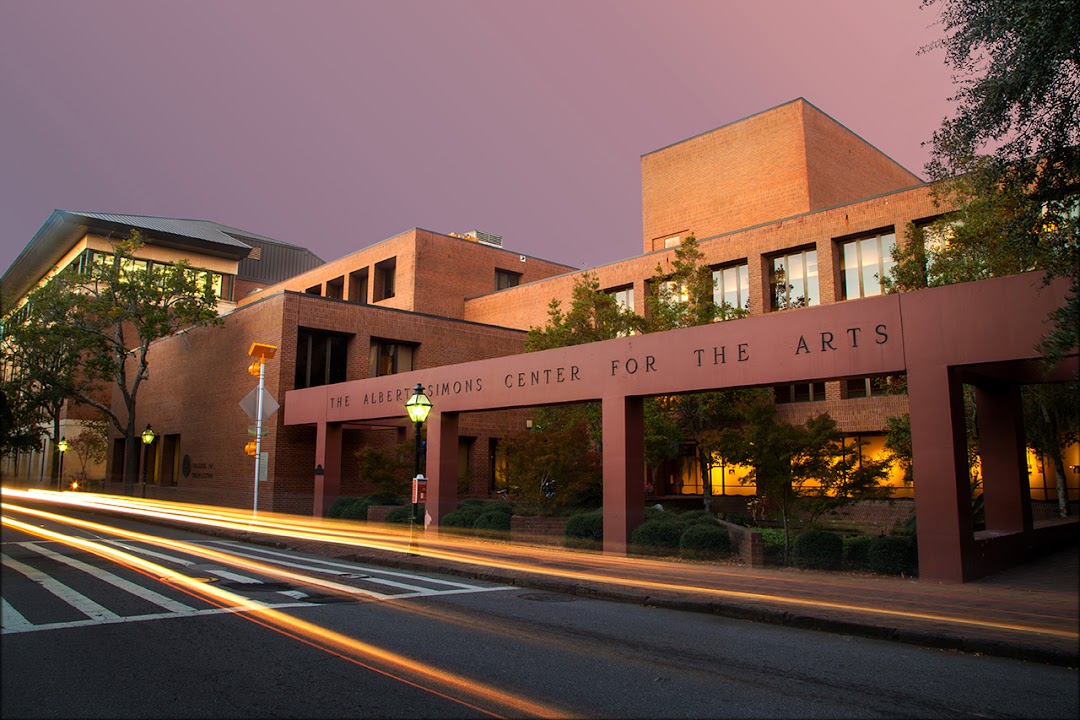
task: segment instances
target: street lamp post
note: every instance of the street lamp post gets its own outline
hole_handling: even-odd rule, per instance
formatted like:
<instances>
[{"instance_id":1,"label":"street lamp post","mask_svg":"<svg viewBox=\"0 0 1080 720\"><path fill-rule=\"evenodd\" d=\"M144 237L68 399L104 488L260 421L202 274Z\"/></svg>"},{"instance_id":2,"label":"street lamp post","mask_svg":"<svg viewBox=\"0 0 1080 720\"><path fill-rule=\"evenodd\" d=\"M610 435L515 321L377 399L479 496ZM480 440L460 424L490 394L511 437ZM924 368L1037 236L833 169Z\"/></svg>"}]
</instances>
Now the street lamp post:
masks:
<instances>
[{"instance_id":1,"label":"street lamp post","mask_svg":"<svg viewBox=\"0 0 1080 720\"><path fill-rule=\"evenodd\" d=\"M150 445L154 442L156 435L152 429L150 424L148 423L141 436L144 447L143 458L142 498L146 498L146 492L148 465L148 453Z\"/></svg>"},{"instance_id":2,"label":"street lamp post","mask_svg":"<svg viewBox=\"0 0 1080 720\"><path fill-rule=\"evenodd\" d=\"M57 489L59 492L62 488L63 478L63 469L64 455L69 448L69 444L65 437L62 436L56 446L60 456L59 460Z\"/></svg>"},{"instance_id":3,"label":"street lamp post","mask_svg":"<svg viewBox=\"0 0 1080 720\"><path fill-rule=\"evenodd\" d=\"M415 524L417 520L419 494L418 483L420 477L421 449L421 427L426 420L433 404L426 395L422 383L417 383L411 396L405 404L409 417L413 422L415 427L415 434L413 508L411 524Z\"/></svg>"}]
</instances>

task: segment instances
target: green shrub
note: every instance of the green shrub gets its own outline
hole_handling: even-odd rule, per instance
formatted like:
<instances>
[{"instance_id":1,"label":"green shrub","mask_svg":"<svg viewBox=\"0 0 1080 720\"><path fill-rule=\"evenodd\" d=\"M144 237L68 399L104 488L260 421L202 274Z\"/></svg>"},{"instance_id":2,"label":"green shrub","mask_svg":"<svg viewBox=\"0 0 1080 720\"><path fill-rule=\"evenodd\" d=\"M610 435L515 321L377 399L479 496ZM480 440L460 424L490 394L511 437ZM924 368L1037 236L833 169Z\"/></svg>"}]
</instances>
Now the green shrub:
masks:
<instances>
[{"instance_id":1,"label":"green shrub","mask_svg":"<svg viewBox=\"0 0 1080 720\"><path fill-rule=\"evenodd\" d=\"M603 541L603 510L595 510L572 515L568 518L565 526L564 533L567 538Z\"/></svg>"},{"instance_id":2,"label":"green shrub","mask_svg":"<svg viewBox=\"0 0 1080 720\"><path fill-rule=\"evenodd\" d=\"M835 570L841 567L843 552L843 541L837 534L822 530L810 529L799 534L794 541L792 551L792 560L794 565L800 568L818 570Z\"/></svg>"},{"instance_id":3,"label":"green shrub","mask_svg":"<svg viewBox=\"0 0 1080 720\"><path fill-rule=\"evenodd\" d=\"M658 518L647 520L636 528L631 535L631 543L646 553L657 550L672 550L678 548L681 536L686 526L672 519Z\"/></svg>"},{"instance_id":4,"label":"green shrub","mask_svg":"<svg viewBox=\"0 0 1080 720\"><path fill-rule=\"evenodd\" d=\"M717 516L705 510L701 509L699 510L694 510L683 513L677 516L679 522L689 525L701 523L708 524L717 524Z\"/></svg>"},{"instance_id":5,"label":"green shrub","mask_svg":"<svg viewBox=\"0 0 1080 720\"><path fill-rule=\"evenodd\" d=\"M377 492L364 497L369 505L399 505L403 503L402 499L396 494L389 492Z\"/></svg>"},{"instance_id":6,"label":"green shrub","mask_svg":"<svg viewBox=\"0 0 1080 720\"><path fill-rule=\"evenodd\" d=\"M749 529L759 532L762 538L764 560L768 564L782 564L784 557L784 546L785 542L784 533L783 528L752 527Z\"/></svg>"},{"instance_id":7,"label":"green shrub","mask_svg":"<svg viewBox=\"0 0 1080 720\"><path fill-rule=\"evenodd\" d=\"M459 510L456 510L442 517L441 526L444 527L448 527L467 528L472 526L468 524L469 516Z\"/></svg>"},{"instance_id":8,"label":"green shrub","mask_svg":"<svg viewBox=\"0 0 1080 720\"><path fill-rule=\"evenodd\" d=\"M344 509L359 499L358 497L352 496L339 496L331 503L326 512L326 517L331 518L340 518Z\"/></svg>"},{"instance_id":9,"label":"green shrub","mask_svg":"<svg viewBox=\"0 0 1080 720\"><path fill-rule=\"evenodd\" d=\"M508 533L511 529L511 513L503 511L499 509L489 509L482 513L476 520L472 529L479 531L495 531Z\"/></svg>"},{"instance_id":10,"label":"green shrub","mask_svg":"<svg viewBox=\"0 0 1080 720\"><path fill-rule=\"evenodd\" d=\"M349 504L344 507L340 512L340 518L348 520L367 520L367 511L369 504L365 498L356 498Z\"/></svg>"},{"instance_id":11,"label":"green shrub","mask_svg":"<svg viewBox=\"0 0 1080 720\"><path fill-rule=\"evenodd\" d=\"M411 504L395 508L388 513L385 518L385 522L390 523L399 523L408 524L412 518L413 512L413 507ZM424 517L424 506L419 504L417 514L421 519Z\"/></svg>"},{"instance_id":12,"label":"green shrub","mask_svg":"<svg viewBox=\"0 0 1080 720\"><path fill-rule=\"evenodd\" d=\"M713 559L725 556L730 554L730 539L726 529L718 524L698 521L691 523L682 534L679 541L680 554L685 557L693 559Z\"/></svg>"},{"instance_id":13,"label":"green shrub","mask_svg":"<svg viewBox=\"0 0 1080 720\"><path fill-rule=\"evenodd\" d=\"M863 535L843 538L843 564L845 568L853 570L867 570L870 568L869 557L870 548L875 538Z\"/></svg>"},{"instance_id":14,"label":"green shrub","mask_svg":"<svg viewBox=\"0 0 1080 720\"><path fill-rule=\"evenodd\" d=\"M868 557L871 570L877 574L914 576L917 564L914 542L906 536L891 535L875 538L869 550Z\"/></svg>"}]
</instances>

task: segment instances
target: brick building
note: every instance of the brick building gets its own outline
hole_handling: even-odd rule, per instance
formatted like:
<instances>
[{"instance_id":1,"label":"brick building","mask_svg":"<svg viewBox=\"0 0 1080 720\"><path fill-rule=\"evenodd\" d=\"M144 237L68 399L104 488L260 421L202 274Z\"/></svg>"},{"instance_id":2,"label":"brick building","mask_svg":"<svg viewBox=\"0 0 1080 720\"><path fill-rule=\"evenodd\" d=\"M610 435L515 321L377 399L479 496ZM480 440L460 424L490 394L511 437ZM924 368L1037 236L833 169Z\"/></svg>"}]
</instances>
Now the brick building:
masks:
<instances>
[{"instance_id":1,"label":"brick building","mask_svg":"<svg viewBox=\"0 0 1080 720\"><path fill-rule=\"evenodd\" d=\"M551 298L567 303L583 271L501 248L501 238L477 231L464 236L413 229L328 263L290 267L278 277L250 275L287 247L237 231L226 234L247 248L236 247L237 274L223 328L199 328L159 341L153 348L153 377L140 394L138 426L148 421L160 435L148 465L149 496L242 506L251 503L254 462L241 451L251 422L238 403L256 384L246 371L252 341L277 345L279 353L267 366L267 390L281 401L288 391L520 353L527 329L545 324ZM587 270L623 303L644 315L650 277L670 262L680 241L693 233L716 279L716 299L748 310L751 316L803 312L787 308L796 297L806 306L846 303L882 293L878 279L889 272L891 245L906 242L906 230L941 215L925 183L809 103L799 99L641 156L643 249L627 248L632 257ZM827 410L847 433L868 443L868 452L882 452L885 418L907 412L906 397L883 396L869 377L847 377L814 382L794 377L774 389L781 418L796 422ZM309 427L284 425L280 413L270 419L265 445L267 478L259 489L260 507L291 512L313 511L312 470L316 439ZM458 452L459 492L482 496L496 489L495 459L500 438L524 428L527 415L520 409L462 415ZM341 493L369 491L358 476L354 451L367 445L389 446L408 437L404 421L345 428ZM703 480L692 463L665 469L660 495L701 495ZM1054 480L1032 459L1032 500L1054 500ZM718 468L711 480L715 494L743 495L754 492ZM113 436L109 465L112 472L122 454L122 440ZM1069 487L1077 487L1077 447L1071 447ZM911 495L895 476L896 496ZM148 226L148 237L174 237ZM390 380L386 392L401 391Z\"/></svg>"}]
</instances>

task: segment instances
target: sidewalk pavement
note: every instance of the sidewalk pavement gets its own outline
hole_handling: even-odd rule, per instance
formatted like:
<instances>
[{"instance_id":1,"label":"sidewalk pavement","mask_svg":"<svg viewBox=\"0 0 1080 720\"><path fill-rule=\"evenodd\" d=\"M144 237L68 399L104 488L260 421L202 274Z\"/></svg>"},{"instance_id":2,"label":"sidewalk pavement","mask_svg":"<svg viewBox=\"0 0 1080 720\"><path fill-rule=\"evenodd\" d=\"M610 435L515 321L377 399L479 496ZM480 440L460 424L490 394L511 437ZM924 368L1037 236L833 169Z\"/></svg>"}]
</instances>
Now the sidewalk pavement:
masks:
<instances>
[{"instance_id":1,"label":"sidewalk pavement","mask_svg":"<svg viewBox=\"0 0 1080 720\"><path fill-rule=\"evenodd\" d=\"M424 570L534 589L670 609L699 612L810 629L1071 667L1080 667L1080 548L1075 543L1039 560L987 578L963 584L949 584L857 573L808 571L786 568L753 569L741 566L664 560L616 558L578 551L544 548L538 556L510 543L493 544L485 551L477 551L473 562L425 556L422 540L417 555L320 542L242 535L241 540L290 547L326 556L411 570Z\"/></svg>"}]
</instances>

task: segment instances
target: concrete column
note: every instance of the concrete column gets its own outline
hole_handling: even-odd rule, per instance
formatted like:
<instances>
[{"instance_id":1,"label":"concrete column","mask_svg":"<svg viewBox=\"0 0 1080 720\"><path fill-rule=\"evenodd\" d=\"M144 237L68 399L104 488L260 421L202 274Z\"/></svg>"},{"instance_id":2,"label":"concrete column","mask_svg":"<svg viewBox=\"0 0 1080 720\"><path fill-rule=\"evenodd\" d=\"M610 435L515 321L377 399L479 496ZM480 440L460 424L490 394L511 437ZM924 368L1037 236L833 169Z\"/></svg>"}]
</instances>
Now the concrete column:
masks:
<instances>
[{"instance_id":1,"label":"concrete column","mask_svg":"<svg viewBox=\"0 0 1080 720\"><path fill-rule=\"evenodd\" d=\"M330 503L340 495L341 474L342 432L340 423L318 422L317 426L314 485L313 516L317 518L324 517Z\"/></svg>"},{"instance_id":2,"label":"concrete column","mask_svg":"<svg viewBox=\"0 0 1080 720\"><path fill-rule=\"evenodd\" d=\"M989 383L977 385L975 393L980 455L982 465L983 495L987 530L1004 533L1018 533L1032 530L1033 526L1027 472L1022 400L1019 386L1015 384Z\"/></svg>"},{"instance_id":3,"label":"concrete column","mask_svg":"<svg viewBox=\"0 0 1080 720\"><path fill-rule=\"evenodd\" d=\"M962 386L946 366L932 366L909 370L908 377L914 476L914 493L918 539L920 579L947 582L964 582L966 562L974 549L969 473L967 461Z\"/></svg>"},{"instance_id":4,"label":"concrete column","mask_svg":"<svg viewBox=\"0 0 1080 720\"><path fill-rule=\"evenodd\" d=\"M436 531L443 517L456 509L457 500L459 413L442 413L432 410L428 418L427 459L425 476L428 480L424 523L425 529Z\"/></svg>"},{"instance_id":5,"label":"concrete column","mask_svg":"<svg viewBox=\"0 0 1080 720\"><path fill-rule=\"evenodd\" d=\"M627 552L631 532L643 521L645 496L644 489L645 472L644 461L644 428L643 399L635 397L609 397L602 400L603 466L603 549L605 553L623 555Z\"/></svg>"}]
</instances>

